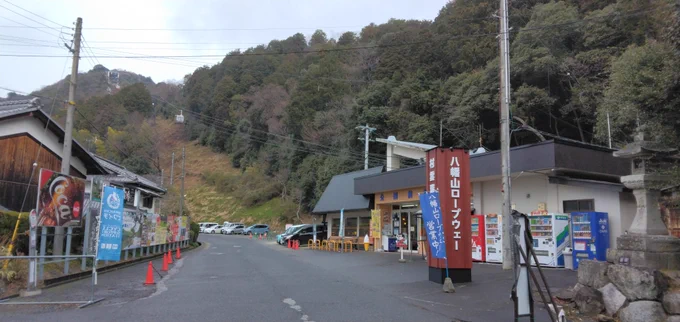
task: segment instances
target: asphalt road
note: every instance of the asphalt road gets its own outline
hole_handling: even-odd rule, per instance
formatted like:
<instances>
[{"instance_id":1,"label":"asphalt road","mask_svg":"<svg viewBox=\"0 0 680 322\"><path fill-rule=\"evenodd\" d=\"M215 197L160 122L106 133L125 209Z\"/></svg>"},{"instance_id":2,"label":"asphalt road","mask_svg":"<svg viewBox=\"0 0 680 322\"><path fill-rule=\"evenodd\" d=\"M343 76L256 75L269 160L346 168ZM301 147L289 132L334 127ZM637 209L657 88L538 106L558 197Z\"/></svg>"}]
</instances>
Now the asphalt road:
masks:
<instances>
[{"instance_id":1,"label":"asphalt road","mask_svg":"<svg viewBox=\"0 0 680 322\"><path fill-rule=\"evenodd\" d=\"M163 279L151 290L138 286L143 280L144 265L110 273L109 280L120 280L108 286L100 284L99 288L114 289L132 285L125 301L109 298L103 302L84 309L69 309L53 311L20 311L0 316L0 321L82 321L86 320L109 321L133 320L138 321L368 321L512 321L512 306L508 299L510 278L496 273L497 267L485 265L472 271L481 273L488 270L484 283L461 285L457 294L443 294L439 285L427 281L427 267L416 255L415 262L399 264L394 254L357 253L343 254L306 250L294 251L267 241L251 240L241 236L203 235L199 238L205 244L201 248L187 253ZM497 296L497 301L488 300Z\"/></svg>"}]
</instances>

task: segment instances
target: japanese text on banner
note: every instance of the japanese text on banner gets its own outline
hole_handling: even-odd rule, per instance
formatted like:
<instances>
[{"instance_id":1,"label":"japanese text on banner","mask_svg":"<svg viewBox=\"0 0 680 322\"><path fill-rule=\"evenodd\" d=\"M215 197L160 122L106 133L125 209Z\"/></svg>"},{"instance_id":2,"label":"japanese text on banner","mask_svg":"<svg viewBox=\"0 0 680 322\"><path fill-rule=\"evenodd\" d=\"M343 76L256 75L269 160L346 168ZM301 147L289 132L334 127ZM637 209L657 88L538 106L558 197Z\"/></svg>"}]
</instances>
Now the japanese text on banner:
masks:
<instances>
[{"instance_id":1,"label":"japanese text on banner","mask_svg":"<svg viewBox=\"0 0 680 322\"><path fill-rule=\"evenodd\" d=\"M424 193L420 195L420 200L422 211L423 220L425 224L425 228L431 251L432 257L437 258L446 258L446 248L445 246L446 242L444 237L442 216L439 201L439 192L431 192L429 193Z\"/></svg>"}]
</instances>

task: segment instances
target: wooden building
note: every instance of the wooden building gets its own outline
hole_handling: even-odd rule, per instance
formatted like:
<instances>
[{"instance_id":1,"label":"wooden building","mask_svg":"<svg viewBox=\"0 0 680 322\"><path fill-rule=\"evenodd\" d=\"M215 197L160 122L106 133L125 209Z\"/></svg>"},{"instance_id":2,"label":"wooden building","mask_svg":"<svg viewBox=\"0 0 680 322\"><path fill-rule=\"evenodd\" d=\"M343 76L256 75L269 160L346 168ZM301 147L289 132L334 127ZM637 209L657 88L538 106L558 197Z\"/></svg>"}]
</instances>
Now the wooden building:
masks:
<instances>
[{"instance_id":1,"label":"wooden building","mask_svg":"<svg viewBox=\"0 0 680 322\"><path fill-rule=\"evenodd\" d=\"M4 101L0 102L0 210L25 211L35 208L36 203L39 171L43 167L60 173L65 130L48 116L38 98L24 100ZM104 167L78 143L74 140L72 145L70 174L77 177L84 178L88 175L99 175L108 174Z\"/></svg>"}]
</instances>

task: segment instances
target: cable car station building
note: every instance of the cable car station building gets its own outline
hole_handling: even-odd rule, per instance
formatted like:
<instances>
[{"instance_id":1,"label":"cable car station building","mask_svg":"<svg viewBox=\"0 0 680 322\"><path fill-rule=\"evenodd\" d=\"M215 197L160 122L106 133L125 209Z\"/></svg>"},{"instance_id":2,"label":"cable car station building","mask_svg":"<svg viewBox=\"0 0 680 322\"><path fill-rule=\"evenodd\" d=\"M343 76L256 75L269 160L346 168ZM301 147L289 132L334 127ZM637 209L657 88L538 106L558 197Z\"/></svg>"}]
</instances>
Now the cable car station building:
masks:
<instances>
[{"instance_id":1,"label":"cable car station building","mask_svg":"<svg viewBox=\"0 0 680 322\"><path fill-rule=\"evenodd\" d=\"M543 206L548 213L569 213L579 211L595 211L609 213L610 245L616 245L615 240L630 226L635 215L636 205L634 195L620 183L620 177L631 173L629 164L624 160L613 157L611 149L593 145L556 139L512 148L510 152L512 175L512 202L515 209L523 213L529 213ZM332 179L313 211L314 215L323 215L322 221L329 225L328 236L340 236L340 211L343 210L345 236L363 236L369 233L371 210L379 210L381 221L381 239L373 241L375 250L390 250L389 237L406 236L410 250L419 250L427 244L423 231L420 213L419 193L426 191L427 175L424 163L427 151L436 146L398 140L394 137L376 140L386 145L386 166L338 175ZM500 214L502 205L500 151L487 152L479 149L470 153L470 175L471 187L464 190L471 191L471 214ZM402 168L403 159L418 160L420 165Z\"/></svg>"}]
</instances>

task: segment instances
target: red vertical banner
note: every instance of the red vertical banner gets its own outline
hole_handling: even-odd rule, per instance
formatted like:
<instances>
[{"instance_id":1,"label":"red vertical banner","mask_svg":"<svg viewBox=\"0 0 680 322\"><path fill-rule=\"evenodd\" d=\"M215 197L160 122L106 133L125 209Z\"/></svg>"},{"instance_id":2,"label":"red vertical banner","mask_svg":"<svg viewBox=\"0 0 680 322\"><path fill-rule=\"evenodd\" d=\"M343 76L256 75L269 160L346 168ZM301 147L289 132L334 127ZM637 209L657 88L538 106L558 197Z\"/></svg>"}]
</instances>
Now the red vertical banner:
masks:
<instances>
[{"instance_id":1,"label":"red vertical banner","mask_svg":"<svg viewBox=\"0 0 680 322\"><path fill-rule=\"evenodd\" d=\"M428 251L428 265L432 276L433 268L445 270L447 261L449 270L454 269L450 273L455 282L466 282L470 280L472 264L471 218L470 161L468 152L462 149L435 148L427 152L426 171L426 187L428 191L439 191L441 208L444 225L444 233L446 240L446 248L447 260L434 258L430 258Z\"/></svg>"}]
</instances>

